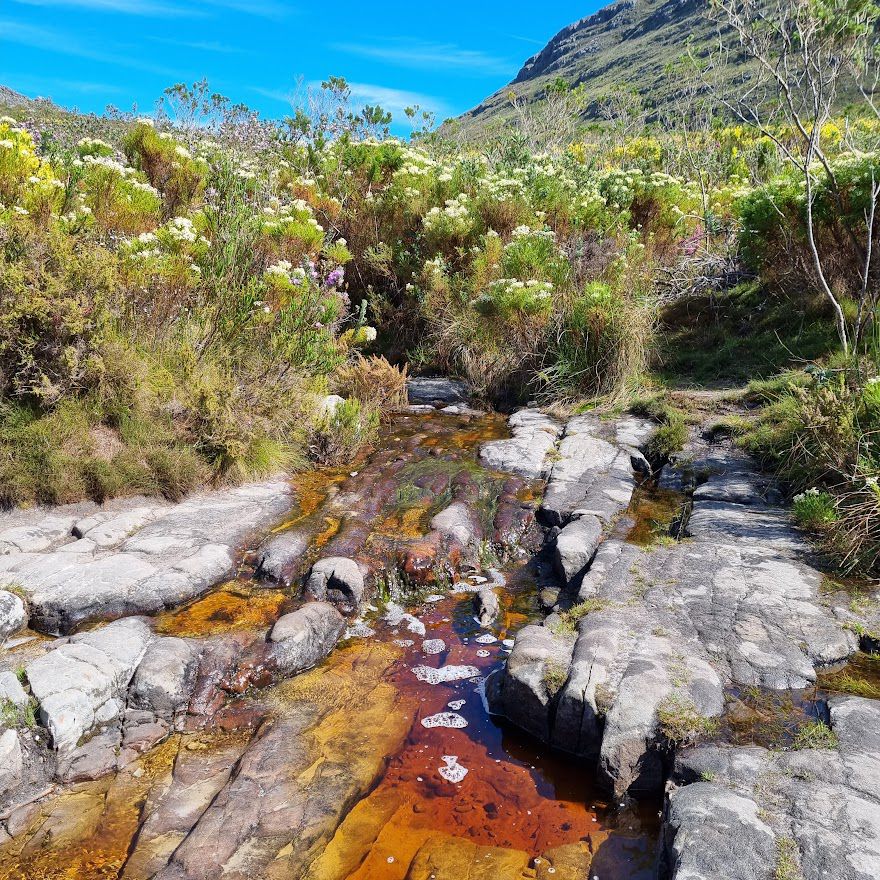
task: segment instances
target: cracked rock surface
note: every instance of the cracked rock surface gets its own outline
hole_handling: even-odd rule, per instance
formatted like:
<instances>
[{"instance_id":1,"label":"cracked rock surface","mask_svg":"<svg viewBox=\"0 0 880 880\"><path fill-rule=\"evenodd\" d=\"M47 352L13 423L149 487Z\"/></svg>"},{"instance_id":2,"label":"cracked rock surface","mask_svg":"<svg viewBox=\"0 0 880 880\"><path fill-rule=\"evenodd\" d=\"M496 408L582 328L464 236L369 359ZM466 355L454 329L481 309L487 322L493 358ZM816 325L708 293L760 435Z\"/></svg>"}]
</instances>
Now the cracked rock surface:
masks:
<instances>
[{"instance_id":1,"label":"cracked rock surface","mask_svg":"<svg viewBox=\"0 0 880 880\"><path fill-rule=\"evenodd\" d=\"M218 492L197 494L177 505L150 501L135 505L127 502L96 509L75 505L48 515L25 517L25 512L16 511L8 517L0 513L0 587L14 584L26 594L33 627L48 633L65 633L86 622L158 611L196 597L233 571L237 547L255 530L276 520L289 506L291 489L285 481L273 480Z\"/></svg>"}]
</instances>

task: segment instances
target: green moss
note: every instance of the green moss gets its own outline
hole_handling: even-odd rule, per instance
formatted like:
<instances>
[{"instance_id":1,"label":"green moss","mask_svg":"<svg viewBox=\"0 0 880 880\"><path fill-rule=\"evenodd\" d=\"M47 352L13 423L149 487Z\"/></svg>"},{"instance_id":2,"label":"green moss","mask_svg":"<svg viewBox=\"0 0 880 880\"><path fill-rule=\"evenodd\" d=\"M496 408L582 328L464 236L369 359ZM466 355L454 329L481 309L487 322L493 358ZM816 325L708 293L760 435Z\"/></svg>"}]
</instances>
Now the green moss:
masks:
<instances>
[{"instance_id":1,"label":"green moss","mask_svg":"<svg viewBox=\"0 0 880 880\"><path fill-rule=\"evenodd\" d=\"M552 628L553 634L564 635L573 635L576 631L578 622L590 613L602 610L608 606L608 601L596 597L591 597L564 611L558 615L559 619Z\"/></svg>"},{"instance_id":2,"label":"green moss","mask_svg":"<svg viewBox=\"0 0 880 880\"><path fill-rule=\"evenodd\" d=\"M777 855L774 870L774 880L803 880L803 875L800 868L798 856L798 847L796 841L789 837L779 837L777 841Z\"/></svg>"},{"instance_id":3,"label":"green moss","mask_svg":"<svg viewBox=\"0 0 880 880\"><path fill-rule=\"evenodd\" d=\"M568 677L568 670L561 664L556 661L550 660L544 664L542 675L542 682L549 697L554 697L564 686Z\"/></svg>"}]
</instances>

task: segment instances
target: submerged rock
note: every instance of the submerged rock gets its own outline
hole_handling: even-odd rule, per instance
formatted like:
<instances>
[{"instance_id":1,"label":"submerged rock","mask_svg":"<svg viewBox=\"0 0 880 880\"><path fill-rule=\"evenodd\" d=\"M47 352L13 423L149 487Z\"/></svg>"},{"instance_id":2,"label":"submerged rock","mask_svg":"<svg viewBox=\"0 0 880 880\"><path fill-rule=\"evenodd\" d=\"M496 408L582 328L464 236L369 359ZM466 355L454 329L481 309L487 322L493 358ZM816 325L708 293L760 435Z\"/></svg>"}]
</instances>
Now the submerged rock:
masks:
<instances>
[{"instance_id":1,"label":"submerged rock","mask_svg":"<svg viewBox=\"0 0 880 880\"><path fill-rule=\"evenodd\" d=\"M500 613L500 603L497 595L491 588L483 587L475 595L473 601L477 619L482 627L488 627L496 620Z\"/></svg>"}]
</instances>

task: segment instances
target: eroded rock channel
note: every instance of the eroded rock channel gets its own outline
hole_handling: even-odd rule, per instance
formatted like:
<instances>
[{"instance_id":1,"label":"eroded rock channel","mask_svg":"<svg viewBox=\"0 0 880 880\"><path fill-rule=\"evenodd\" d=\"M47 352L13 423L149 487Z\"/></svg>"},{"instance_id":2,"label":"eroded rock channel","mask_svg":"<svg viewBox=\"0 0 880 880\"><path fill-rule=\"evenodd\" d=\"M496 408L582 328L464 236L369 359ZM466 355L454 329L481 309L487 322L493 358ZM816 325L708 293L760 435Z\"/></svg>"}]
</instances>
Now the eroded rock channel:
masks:
<instances>
[{"instance_id":1,"label":"eroded rock channel","mask_svg":"<svg viewBox=\"0 0 880 880\"><path fill-rule=\"evenodd\" d=\"M805 877L860 880L880 876L880 702L845 694L850 668L870 667L876 621L860 619L844 592L828 586L805 539L793 528L775 490L748 461L701 428L674 463L649 462L642 452L653 425L633 417L557 419L528 408L507 419L473 410L462 387L436 380L413 387L414 406L385 429L381 442L353 466L197 496L177 505L141 499L44 511L13 511L0 517L3 731L0 735L0 876L38 878L376 878L422 880L497 878L771 878L784 858ZM826 740L804 743L804 729Z\"/></svg>"}]
</instances>

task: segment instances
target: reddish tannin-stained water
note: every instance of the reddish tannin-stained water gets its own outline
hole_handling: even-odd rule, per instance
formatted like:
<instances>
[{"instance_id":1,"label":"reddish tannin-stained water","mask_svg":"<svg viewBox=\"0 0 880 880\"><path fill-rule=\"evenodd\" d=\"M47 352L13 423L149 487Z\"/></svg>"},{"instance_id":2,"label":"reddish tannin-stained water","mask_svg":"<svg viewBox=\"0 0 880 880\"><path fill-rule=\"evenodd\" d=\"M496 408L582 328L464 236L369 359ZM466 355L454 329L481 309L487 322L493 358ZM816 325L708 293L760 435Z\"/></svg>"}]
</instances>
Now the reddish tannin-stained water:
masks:
<instances>
[{"instance_id":1,"label":"reddish tannin-stained water","mask_svg":"<svg viewBox=\"0 0 880 880\"><path fill-rule=\"evenodd\" d=\"M152 844L143 829L182 766L213 762L229 770L259 733L260 724L313 715L319 720L307 731L315 769L347 747L362 784L345 802L334 802L332 792L316 792L328 817L326 838L304 869L278 875L324 880L430 880L434 878L598 878L602 880L647 880L654 875L660 802L615 803L597 786L594 769L585 762L557 754L487 714L482 694L485 678L502 665L518 628L541 617L534 568L526 558L495 570L488 563L468 579L430 583L395 609L380 602L318 668L267 689L251 689L234 700L227 727L245 719L241 730L187 728L113 776L67 787L40 803L26 819L38 831L6 851L0 878L150 877L157 846L164 863L185 834ZM505 475L484 471L477 462L480 443L506 434L500 417L409 416L390 426L374 455L345 470L320 470L295 478L299 503L276 530L309 529L308 563L334 547L354 546L380 570L427 532L432 514L449 502L448 485L464 477L476 484L475 505L491 514ZM263 586L255 580L253 554L244 553L240 576L193 602L155 618L157 633L203 640L230 634L260 639L278 617L301 604L298 578L290 589ZM473 589L481 577L494 582L503 612L491 626L481 627L474 616ZM537 504L541 486L525 484L516 497ZM375 502L370 515L359 520L358 499ZM461 677L437 683L438 669ZM295 780L308 790L311 770Z\"/></svg>"}]
</instances>

